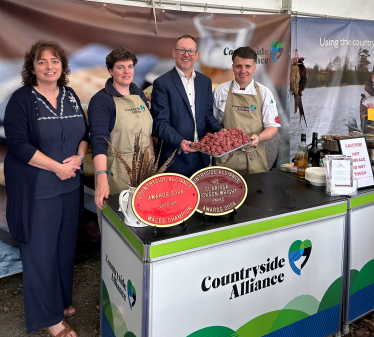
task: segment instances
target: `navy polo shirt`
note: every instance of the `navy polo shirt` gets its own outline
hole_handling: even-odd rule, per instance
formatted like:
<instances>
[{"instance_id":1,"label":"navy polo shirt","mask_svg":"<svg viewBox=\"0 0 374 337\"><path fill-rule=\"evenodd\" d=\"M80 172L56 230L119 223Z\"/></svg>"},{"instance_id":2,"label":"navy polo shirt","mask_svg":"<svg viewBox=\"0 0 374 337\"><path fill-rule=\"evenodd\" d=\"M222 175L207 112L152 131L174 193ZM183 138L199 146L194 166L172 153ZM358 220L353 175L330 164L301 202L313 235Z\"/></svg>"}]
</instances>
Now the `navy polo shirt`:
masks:
<instances>
[{"instance_id":1,"label":"navy polo shirt","mask_svg":"<svg viewBox=\"0 0 374 337\"><path fill-rule=\"evenodd\" d=\"M32 88L32 93L34 94L37 114L37 119L40 143L42 153L51 158L61 163L67 158L77 154L78 147L84 136L86 130L83 113L77 101L72 93L64 87L60 87L60 91L57 100L57 110L52 106L45 97ZM54 172L41 169L38 175L36 186L35 199L45 199L54 197L61 194L71 192L80 186L80 173L77 169L76 176L62 181Z\"/></svg>"}]
</instances>

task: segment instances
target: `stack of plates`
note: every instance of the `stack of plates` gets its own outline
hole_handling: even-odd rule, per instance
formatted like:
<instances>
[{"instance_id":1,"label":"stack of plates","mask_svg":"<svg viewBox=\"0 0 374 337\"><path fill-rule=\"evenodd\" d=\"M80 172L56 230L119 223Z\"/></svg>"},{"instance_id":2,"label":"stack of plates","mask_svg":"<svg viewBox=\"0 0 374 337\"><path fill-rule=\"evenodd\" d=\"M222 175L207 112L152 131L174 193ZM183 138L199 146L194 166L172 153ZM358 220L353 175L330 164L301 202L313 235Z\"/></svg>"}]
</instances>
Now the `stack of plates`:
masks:
<instances>
[{"instance_id":1,"label":"stack of plates","mask_svg":"<svg viewBox=\"0 0 374 337\"><path fill-rule=\"evenodd\" d=\"M319 186L324 186L326 183L326 179L325 168L323 167L310 167L305 170L305 179L309 181L312 185Z\"/></svg>"}]
</instances>

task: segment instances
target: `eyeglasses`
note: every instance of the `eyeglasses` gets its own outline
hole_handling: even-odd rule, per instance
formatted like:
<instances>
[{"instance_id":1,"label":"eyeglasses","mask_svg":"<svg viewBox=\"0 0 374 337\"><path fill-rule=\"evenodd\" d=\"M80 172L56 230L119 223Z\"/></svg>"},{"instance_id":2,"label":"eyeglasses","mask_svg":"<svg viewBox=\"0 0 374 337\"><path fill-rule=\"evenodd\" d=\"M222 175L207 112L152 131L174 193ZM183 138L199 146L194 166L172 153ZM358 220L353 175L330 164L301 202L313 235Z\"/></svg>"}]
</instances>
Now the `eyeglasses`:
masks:
<instances>
[{"instance_id":1,"label":"eyeglasses","mask_svg":"<svg viewBox=\"0 0 374 337\"><path fill-rule=\"evenodd\" d=\"M197 50L187 50L183 48L179 49L173 49L176 50L179 55L184 55L187 51L188 55L193 56L195 56L197 52Z\"/></svg>"}]
</instances>

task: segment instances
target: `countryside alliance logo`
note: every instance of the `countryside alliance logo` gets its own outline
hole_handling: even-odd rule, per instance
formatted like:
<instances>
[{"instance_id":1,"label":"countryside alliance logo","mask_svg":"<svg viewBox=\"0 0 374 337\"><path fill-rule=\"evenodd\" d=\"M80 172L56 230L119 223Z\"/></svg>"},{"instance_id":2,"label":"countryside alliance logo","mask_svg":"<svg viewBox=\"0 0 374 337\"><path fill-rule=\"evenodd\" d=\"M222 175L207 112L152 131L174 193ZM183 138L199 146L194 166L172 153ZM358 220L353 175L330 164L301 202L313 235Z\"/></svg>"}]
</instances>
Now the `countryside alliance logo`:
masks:
<instances>
[{"instance_id":1,"label":"countryside alliance logo","mask_svg":"<svg viewBox=\"0 0 374 337\"><path fill-rule=\"evenodd\" d=\"M201 284L201 289L204 293L213 291L218 288L227 287L227 298L230 300L268 288L284 282L286 278L287 271L282 269L286 266L286 259L280 256L276 256L272 258L268 258L262 263L249 266L243 266L241 269L220 275L208 275L203 278ZM312 246L312 242L308 240L303 241L297 240L290 245L288 256L291 269L298 275L301 275L301 271L305 266L311 254ZM300 268L294 263L300 260L301 264Z\"/></svg>"},{"instance_id":2,"label":"countryside alliance logo","mask_svg":"<svg viewBox=\"0 0 374 337\"><path fill-rule=\"evenodd\" d=\"M251 105L250 107L251 111L255 111L256 109L256 105Z\"/></svg>"},{"instance_id":3,"label":"countryside alliance logo","mask_svg":"<svg viewBox=\"0 0 374 337\"><path fill-rule=\"evenodd\" d=\"M285 280L285 276L283 269L286 264L285 258L276 256L272 258L268 258L262 263L249 266L242 266L242 268L230 273L223 275L207 276L202 279L201 286L201 290L204 292L213 291L218 288L227 287L227 294L229 301L239 297L259 291L263 289L276 286Z\"/></svg>"},{"instance_id":4,"label":"countryside alliance logo","mask_svg":"<svg viewBox=\"0 0 374 337\"><path fill-rule=\"evenodd\" d=\"M309 240L300 241L302 240L295 240L291 245L289 249L289 255L288 253L289 261L290 265L292 269L297 275L301 275L301 269L303 269L308 261L311 254L312 248L312 242ZM295 262L300 260L300 259L304 257L304 258L299 269L296 265Z\"/></svg>"},{"instance_id":5,"label":"countryside alliance logo","mask_svg":"<svg viewBox=\"0 0 374 337\"><path fill-rule=\"evenodd\" d=\"M263 47L259 47L253 48L257 55L257 60L256 64L268 64L269 62L269 55L270 53L272 59L276 64L281 57L284 51L284 44L277 41L273 41L270 46L270 50ZM223 55L231 57L235 51L226 46L223 50Z\"/></svg>"},{"instance_id":6,"label":"countryside alliance logo","mask_svg":"<svg viewBox=\"0 0 374 337\"><path fill-rule=\"evenodd\" d=\"M116 288L123 299L124 301L128 300L126 298L126 288L127 290L127 296L131 311L134 304L135 306L136 300L136 292L135 288L130 279L129 278L126 285L125 281L126 282L124 277L120 274L109 258L107 254L106 257L106 262L111 270L112 271L111 280ZM130 334L129 337L131 337ZM127 333L126 336L127 337Z\"/></svg>"},{"instance_id":7,"label":"countryside alliance logo","mask_svg":"<svg viewBox=\"0 0 374 337\"><path fill-rule=\"evenodd\" d=\"M135 288L132 283L130 279L129 279L127 283L128 300L130 307L131 311L133 309L131 308L135 305L136 301L136 292Z\"/></svg>"},{"instance_id":8,"label":"countryside alliance logo","mask_svg":"<svg viewBox=\"0 0 374 337\"><path fill-rule=\"evenodd\" d=\"M274 62L277 63L277 60L279 60L283 53L284 49L284 48L283 44L276 41L273 41L271 44L271 56Z\"/></svg>"},{"instance_id":9,"label":"countryside alliance logo","mask_svg":"<svg viewBox=\"0 0 374 337\"><path fill-rule=\"evenodd\" d=\"M142 105L140 105L141 110L144 112L145 111L145 107Z\"/></svg>"}]
</instances>

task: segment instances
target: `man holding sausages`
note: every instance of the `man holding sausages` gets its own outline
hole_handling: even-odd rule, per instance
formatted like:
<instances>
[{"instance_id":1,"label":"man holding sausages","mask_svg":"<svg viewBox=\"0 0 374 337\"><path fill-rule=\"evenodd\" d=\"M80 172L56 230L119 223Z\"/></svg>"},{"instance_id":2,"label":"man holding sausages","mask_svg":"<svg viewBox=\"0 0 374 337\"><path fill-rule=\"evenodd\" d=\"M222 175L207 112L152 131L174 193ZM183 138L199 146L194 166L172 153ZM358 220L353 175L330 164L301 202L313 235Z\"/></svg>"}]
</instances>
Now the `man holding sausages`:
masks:
<instances>
[{"instance_id":1,"label":"man holding sausages","mask_svg":"<svg viewBox=\"0 0 374 337\"><path fill-rule=\"evenodd\" d=\"M222 128L213 115L213 107L212 84L211 80L203 74L194 71L193 66L199 55L194 37L186 33L178 39L172 54L175 60L175 67L170 71L156 79L153 84L151 107L151 112L153 119L153 127L158 138L158 148L163 140L159 164L160 166L170 157L174 150L178 149L176 156L167 171L181 174L188 177L209 164L209 157L190 148L191 142L196 142L203 138L207 131L217 132Z\"/></svg>"},{"instance_id":2,"label":"man holding sausages","mask_svg":"<svg viewBox=\"0 0 374 337\"><path fill-rule=\"evenodd\" d=\"M218 166L224 166L233 169L241 174L248 174L268 171L268 168L263 141L271 139L276 136L280 126L276 104L273 95L269 89L253 80L253 76L256 70L257 54L251 47L240 47L234 51L232 57L235 80L226 82L221 84L216 87L213 94L214 98L214 115L225 129L238 127L246 132L254 141L251 145L233 152L217 159L213 162Z\"/></svg>"}]
</instances>

